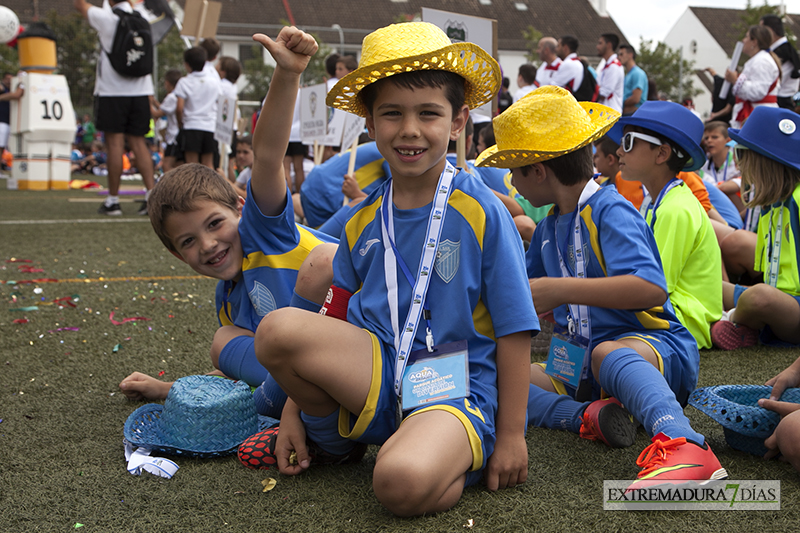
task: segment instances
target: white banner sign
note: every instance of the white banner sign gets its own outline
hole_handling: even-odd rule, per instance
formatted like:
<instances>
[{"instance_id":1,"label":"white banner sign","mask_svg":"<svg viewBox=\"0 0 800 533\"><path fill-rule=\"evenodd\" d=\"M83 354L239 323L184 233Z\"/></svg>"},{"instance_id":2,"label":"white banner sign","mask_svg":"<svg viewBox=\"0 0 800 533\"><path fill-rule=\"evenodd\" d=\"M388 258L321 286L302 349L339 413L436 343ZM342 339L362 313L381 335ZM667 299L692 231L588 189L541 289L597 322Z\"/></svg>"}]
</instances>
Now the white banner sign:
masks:
<instances>
[{"instance_id":1,"label":"white banner sign","mask_svg":"<svg viewBox=\"0 0 800 533\"><path fill-rule=\"evenodd\" d=\"M217 116L214 139L219 142L230 146L232 143L232 136L234 121L236 113L236 108L237 100L220 95L217 107Z\"/></svg>"},{"instance_id":2,"label":"white banner sign","mask_svg":"<svg viewBox=\"0 0 800 533\"><path fill-rule=\"evenodd\" d=\"M307 87L301 88L299 92L300 104L300 118L301 126L300 131L301 141L306 144L316 141L324 142L327 132L328 115L329 111L325 103L327 93L325 83Z\"/></svg>"},{"instance_id":3,"label":"white banner sign","mask_svg":"<svg viewBox=\"0 0 800 533\"><path fill-rule=\"evenodd\" d=\"M364 130L366 119L350 113L341 112L346 116L343 131L341 150L343 152L349 149L353 143Z\"/></svg>"}]
</instances>

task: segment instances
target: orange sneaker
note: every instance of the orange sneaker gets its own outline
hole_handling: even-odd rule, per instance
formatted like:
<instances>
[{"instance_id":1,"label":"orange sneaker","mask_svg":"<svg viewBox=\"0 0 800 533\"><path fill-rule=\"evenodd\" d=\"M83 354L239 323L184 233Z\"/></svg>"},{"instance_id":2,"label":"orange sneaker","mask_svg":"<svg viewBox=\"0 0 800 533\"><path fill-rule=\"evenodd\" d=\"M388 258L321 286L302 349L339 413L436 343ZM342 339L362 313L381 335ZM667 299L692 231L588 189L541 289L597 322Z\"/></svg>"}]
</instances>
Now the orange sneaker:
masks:
<instances>
[{"instance_id":1,"label":"orange sneaker","mask_svg":"<svg viewBox=\"0 0 800 533\"><path fill-rule=\"evenodd\" d=\"M664 484L671 484L675 482L688 480L703 481L724 479L728 477L727 471L723 469L707 442L702 447L690 441L683 437L672 439L660 432L652 439L652 443L643 450L636 462L642 469L633 483L629 486L628 491Z\"/></svg>"},{"instance_id":2,"label":"orange sneaker","mask_svg":"<svg viewBox=\"0 0 800 533\"><path fill-rule=\"evenodd\" d=\"M581 418L580 437L589 440L599 440L613 448L629 447L634 443L638 424L634 418L621 404L616 398L608 398L592 402L585 410Z\"/></svg>"}]
</instances>

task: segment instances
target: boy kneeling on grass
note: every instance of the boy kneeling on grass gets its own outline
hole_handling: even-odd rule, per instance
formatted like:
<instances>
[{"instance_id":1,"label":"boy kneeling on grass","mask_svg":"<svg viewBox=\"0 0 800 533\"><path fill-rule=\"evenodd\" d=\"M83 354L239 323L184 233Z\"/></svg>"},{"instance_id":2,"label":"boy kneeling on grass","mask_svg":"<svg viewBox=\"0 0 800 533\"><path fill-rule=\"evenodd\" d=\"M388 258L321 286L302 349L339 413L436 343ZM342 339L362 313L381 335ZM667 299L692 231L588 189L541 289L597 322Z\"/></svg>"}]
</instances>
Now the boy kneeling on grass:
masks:
<instances>
[{"instance_id":1,"label":"boy kneeling on grass","mask_svg":"<svg viewBox=\"0 0 800 533\"><path fill-rule=\"evenodd\" d=\"M515 486L527 479L525 420L531 332L539 329L531 299L518 297L528 290L522 245L507 210L482 182L446 163L448 142L457 138L467 122L468 110L492 100L500 84L500 67L485 51L470 43L452 44L443 31L428 23L405 23L382 28L364 38L361 67L340 80L328 95L328 105L367 117L367 128L390 167L392 178L353 209L334 260L334 281L322 314L284 308L265 316L256 334L256 354L290 397L283 412L280 431L268 430L243 443L240 451L256 444L275 453L281 474L300 474L313 462L341 462L361 457L365 443L382 445L373 472L373 488L379 501L396 515L406 516L443 511L457 504L465 485L475 484L484 473L490 490ZM280 69L289 60L283 49L268 46ZM289 464L293 450L299 464Z\"/></svg>"},{"instance_id":2,"label":"boy kneeling on grass","mask_svg":"<svg viewBox=\"0 0 800 533\"><path fill-rule=\"evenodd\" d=\"M167 173L152 190L148 211L154 230L168 250L198 273L220 280L216 290L216 311L220 326L214 335L210 356L217 373L258 387L253 396L260 414L279 418L286 396L257 359L254 348L254 334L263 317L276 309L291 305L319 311L332 278L331 261L336 248L335 239L295 223L293 206L284 177L283 157L288 141L293 107L299 84L295 69L302 73L309 56L318 49L314 39L297 29L284 28L276 45L298 64L294 69L276 68L270 91L252 139L254 158L250 180L246 183L247 201L238 196L229 182L213 170L198 163L183 165ZM123 392L130 399L165 399L172 384L135 371L119 384ZM254 38L260 42L274 42L258 33Z\"/></svg>"},{"instance_id":3,"label":"boy kneeling on grass","mask_svg":"<svg viewBox=\"0 0 800 533\"><path fill-rule=\"evenodd\" d=\"M600 187L592 178L591 142L606 133L620 116L616 111L598 104L577 101L563 88L548 86L535 90L493 120L497 143L478 157L477 165L511 167L514 186L534 205L556 204L552 212L537 226L526 257L532 297L539 312L553 311L556 323L568 332L560 345L555 339L550 351L574 364L573 380L562 369L565 364L532 365L528 415L532 425L568 430L616 448L633 445L637 425L630 415L642 422L653 441L636 460L642 469L632 488L680 480L720 479L728 476L702 436L693 430L682 409L697 381L699 354L695 340L677 319L671 306L654 236L643 217L612 187ZM631 141L645 143L636 134Z\"/></svg>"}]
</instances>

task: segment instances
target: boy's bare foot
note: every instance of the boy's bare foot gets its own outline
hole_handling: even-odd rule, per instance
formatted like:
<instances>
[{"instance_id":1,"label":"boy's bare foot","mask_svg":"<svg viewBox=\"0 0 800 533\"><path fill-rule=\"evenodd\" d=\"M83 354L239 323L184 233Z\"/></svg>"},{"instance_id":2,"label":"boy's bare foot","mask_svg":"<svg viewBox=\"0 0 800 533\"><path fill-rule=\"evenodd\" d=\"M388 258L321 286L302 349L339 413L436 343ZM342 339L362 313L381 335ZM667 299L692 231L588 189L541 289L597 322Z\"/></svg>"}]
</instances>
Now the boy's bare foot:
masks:
<instances>
[{"instance_id":1,"label":"boy's bare foot","mask_svg":"<svg viewBox=\"0 0 800 533\"><path fill-rule=\"evenodd\" d=\"M145 374L138 372L134 372L123 380L119 386L125 396L131 400L165 400L171 387L173 382L164 382Z\"/></svg>"}]
</instances>

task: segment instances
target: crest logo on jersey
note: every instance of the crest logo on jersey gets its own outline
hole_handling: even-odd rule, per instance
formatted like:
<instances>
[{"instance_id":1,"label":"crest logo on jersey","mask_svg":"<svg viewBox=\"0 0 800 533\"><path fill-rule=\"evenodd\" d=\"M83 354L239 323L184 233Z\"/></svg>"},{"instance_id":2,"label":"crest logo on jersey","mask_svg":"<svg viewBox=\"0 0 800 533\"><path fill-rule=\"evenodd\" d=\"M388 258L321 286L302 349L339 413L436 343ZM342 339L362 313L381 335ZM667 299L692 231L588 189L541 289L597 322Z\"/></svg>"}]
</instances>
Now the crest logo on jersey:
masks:
<instances>
[{"instance_id":1,"label":"crest logo on jersey","mask_svg":"<svg viewBox=\"0 0 800 533\"><path fill-rule=\"evenodd\" d=\"M454 277L458 271L460 263L460 241L456 242L446 240L439 243L434 268L440 277L445 283L449 283Z\"/></svg>"},{"instance_id":2,"label":"crest logo on jersey","mask_svg":"<svg viewBox=\"0 0 800 533\"><path fill-rule=\"evenodd\" d=\"M258 315L263 317L277 308L277 305L274 297L270 290L264 285L255 280L254 286L251 292L249 292L249 297L252 304Z\"/></svg>"}]
</instances>

